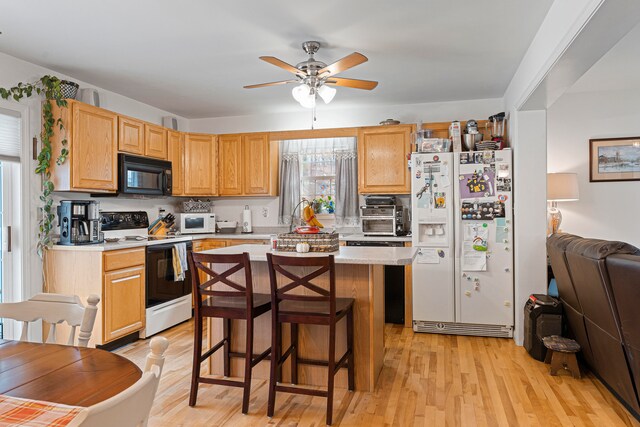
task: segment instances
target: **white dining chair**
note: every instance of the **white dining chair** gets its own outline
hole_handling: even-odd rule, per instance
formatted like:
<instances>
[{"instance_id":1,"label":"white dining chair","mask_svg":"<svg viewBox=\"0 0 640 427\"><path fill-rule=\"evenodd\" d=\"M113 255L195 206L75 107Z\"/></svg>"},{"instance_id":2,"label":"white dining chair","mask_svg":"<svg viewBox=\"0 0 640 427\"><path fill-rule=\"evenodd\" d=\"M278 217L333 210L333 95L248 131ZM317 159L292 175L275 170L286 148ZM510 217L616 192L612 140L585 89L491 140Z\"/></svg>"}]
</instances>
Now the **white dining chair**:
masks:
<instances>
[{"instance_id":1,"label":"white dining chair","mask_svg":"<svg viewBox=\"0 0 640 427\"><path fill-rule=\"evenodd\" d=\"M51 325L45 343L56 343L56 325L65 322L72 328L66 345L74 345L76 330L79 326L80 330L78 337L78 346L84 347L88 345L96 318L97 308L100 298L96 295L90 295L87 300L87 306L85 307L78 296L47 293L40 293L26 301L14 303L0 303L0 318L12 319L23 323L20 341L28 341L29 323L41 320Z\"/></svg>"},{"instance_id":2,"label":"white dining chair","mask_svg":"<svg viewBox=\"0 0 640 427\"><path fill-rule=\"evenodd\" d=\"M112 398L87 408L86 417L79 425L83 427L131 427L146 426L160 379L164 362L164 354L170 342L164 337L153 337L150 342L150 352L147 358L143 375L135 384Z\"/></svg>"}]
</instances>

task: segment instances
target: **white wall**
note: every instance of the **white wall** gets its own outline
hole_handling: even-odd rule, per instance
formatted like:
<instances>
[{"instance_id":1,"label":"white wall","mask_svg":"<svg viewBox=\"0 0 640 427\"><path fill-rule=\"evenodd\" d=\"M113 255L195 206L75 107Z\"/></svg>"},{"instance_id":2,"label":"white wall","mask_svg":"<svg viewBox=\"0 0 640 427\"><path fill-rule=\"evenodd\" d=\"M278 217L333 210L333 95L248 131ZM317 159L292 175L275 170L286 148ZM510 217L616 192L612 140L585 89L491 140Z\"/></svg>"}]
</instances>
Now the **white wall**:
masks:
<instances>
[{"instance_id":1,"label":"white wall","mask_svg":"<svg viewBox=\"0 0 640 427\"><path fill-rule=\"evenodd\" d=\"M33 172L36 163L32 158L31 148L28 142L34 136L39 135L41 124L41 114L40 101L36 99L29 99L18 104L12 101L6 101L2 104L9 109L13 103L18 110L27 107L25 111L29 125L27 131L27 146L23 152L22 165L24 175L29 181L27 186L22 189L23 195L27 200L23 214L25 221L27 248L25 255L25 261L23 278L26 288L23 297L28 297L41 289L41 262L35 252L37 237L37 229L39 206L40 180ZM4 54L0 53L0 87L11 87L20 82L33 82L43 75L50 74L75 81L80 84L81 88L96 88L100 94L101 107L148 121L160 124L163 116L173 115L167 112L112 92L101 89L73 78ZM149 200L135 205L145 207L157 216L157 205L165 205L168 201L160 199L153 201ZM121 201L112 199L104 202L102 206L103 210L123 208ZM178 117L179 130L188 130L188 120ZM76 195L65 194L56 196L56 199L74 197ZM78 198L86 198L89 196L82 195Z\"/></svg>"},{"instance_id":2,"label":"white wall","mask_svg":"<svg viewBox=\"0 0 640 427\"><path fill-rule=\"evenodd\" d=\"M535 93L538 88L544 93L544 79L601 5L604 0L565 0L554 2L522 60L505 93L504 99L514 156L514 256L516 261L514 270L516 327L514 333L514 341L521 346L523 339L522 308L529 293L543 292L546 288L546 249L545 245L546 229L544 214L546 207L546 176L545 105L546 96L540 96L537 105L529 100L538 97ZM526 103L532 111L523 111Z\"/></svg>"},{"instance_id":3,"label":"white wall","mask_svg":"<svg viewBox=\"0 0 640 427\"><path fill-rule=\"evenodd\" d=\"M578 174L580 197L578 202L566 202L558 204L564 216L561 227L564 231L587 237L624 241L640 247L640 227L638 220L640 209L640 181L633 182L589 183L589 139L595 138L640 136L640 90L628 91L570 93L563 95L548 111L548 172L573 172Z\"/></svg>"},{"instance_id":4,"label":"white wall","mask_svg":"<svg viewBox=\"0 0 640 427\"><path fill-rule=\"evenodd\" d=\"M162 117L167 115L176 116L173 114L162 110L127 97L123 95L108 91L66 75L56 72L2 53L0 53L0 86L5 88L13 86L19 82L33 82L45 74L55 75L61 78L72 80L79 84L81 88L92 88L97 89L100 95L100 107L154 123L161 124ZM188 130L188 120L178 116L178 126L179 130Z\"/></svg>"},{"instance_id":5,"label":"white wall","mask_svg":"<svg viewBox=\"0 0 640 427\"><path fill-rule=\"evenodd\" d=\"M512 115L516 130L514 154L514 259L514 297L515 321L514 340L521 345L524 338L523 315L522 309L529 296L534 293L546 293L547 285L546 271L547 267L545 241L546 243L546 166L546 110L518 111Z\"/></svg>"},{"instance_id":6,"label":"white wall","mask_svg":"<svg viewBox=\"0 0 640 427\"><path fill-rule=\"evenodd\" d=\"M369 126L378 125L380 121L390 118L398 120L403 123L436 122L473 119L485 119L503 109L503 102L502 98L490 99L400 105L378 106L369 108L347 109L332 109L321 105L317 110L314 129L329 128ZM301 107L299 113L288 113L197 119L190 120L189 125L191 131L197 132L228 133L311 129L311 111Z\"/></svg>"}]
</instances>

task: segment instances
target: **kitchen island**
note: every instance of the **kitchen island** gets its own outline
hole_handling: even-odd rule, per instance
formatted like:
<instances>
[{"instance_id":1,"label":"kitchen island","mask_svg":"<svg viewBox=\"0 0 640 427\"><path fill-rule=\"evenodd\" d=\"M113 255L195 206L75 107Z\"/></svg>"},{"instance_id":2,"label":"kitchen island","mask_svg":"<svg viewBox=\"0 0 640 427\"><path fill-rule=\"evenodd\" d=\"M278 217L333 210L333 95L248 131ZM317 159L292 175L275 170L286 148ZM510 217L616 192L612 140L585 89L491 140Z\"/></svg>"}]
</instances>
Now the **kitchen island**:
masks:
<instances>
[{"instance_id":1,"label":"kitchen island","mask_svg":"<svg viewBox=\"0 0 640 427\"><path fill-rule=\"evenodd\" d=\"M373 391L383 365L384 349L384 265L411 265L416 255L416 249L409 247L340 247L340 251L331 253L335 257L337 297L350 297L355 299L354 312L354 323L355 389L363 391ZM266 254L272 250L266 245L240 245L209 250L202 253L225 254L248 252L251 259L254 292L270 294L270 286ZM322 358L326 360L328 348L328 327L312 325L299 325L300 358ZM270 311L255 320L254 348L257 355L270 346L271 330ZM306 365L299 365L298 383L303 385L326 386L327 378L326 367ZM245 321L234 321L232 327L232 351L244 351ZM336 335L336 360L344 354L346 347L346 322L344 318L338 324ZM219 342L222 338L222 319L210 319L208 334L209 343ZM221 375L223 365L222 352L218 351L209 361L209 371L215 375ZM253 378L269 379L269 364L268 359L253 368ZM232 359L231 376L243 376L244 359ZM309 257L326 256L328 253L298 253L274 251L274 254L298 257ZM342 369L336 376L336 387L347 388L346 370ZM283 329L283 348L287 348L290 341L289 327L285 325ZM328 277L315 278L313 284L328 288ZM283 367L283 381L290 381L289 362ZM243 284L242 271L231 277ZM218 273L223 270L221 266L215 269ZM302 274L301 270L292 272Z\"/></svg>"}]
</instances>

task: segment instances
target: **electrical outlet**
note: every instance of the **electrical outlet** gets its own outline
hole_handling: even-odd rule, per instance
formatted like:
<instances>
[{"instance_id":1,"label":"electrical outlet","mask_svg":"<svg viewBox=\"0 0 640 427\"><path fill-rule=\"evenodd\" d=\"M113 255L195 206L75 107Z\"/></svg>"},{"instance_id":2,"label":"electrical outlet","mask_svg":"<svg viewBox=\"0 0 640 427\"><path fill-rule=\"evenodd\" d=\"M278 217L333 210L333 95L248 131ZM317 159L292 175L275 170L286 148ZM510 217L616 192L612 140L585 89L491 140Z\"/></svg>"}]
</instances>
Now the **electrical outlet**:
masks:
<instances>
[{"instance_id":1,"label":"electrical outlet","mask_svg":"<svg viewBox=\"0 0 640 427\"><path fill-rule=\"evenodd\" d=\"M262 215L265 219L266 218L269 216L269 208L267 207L263 207L262 210Z\"/></svg>"}]
</instances>

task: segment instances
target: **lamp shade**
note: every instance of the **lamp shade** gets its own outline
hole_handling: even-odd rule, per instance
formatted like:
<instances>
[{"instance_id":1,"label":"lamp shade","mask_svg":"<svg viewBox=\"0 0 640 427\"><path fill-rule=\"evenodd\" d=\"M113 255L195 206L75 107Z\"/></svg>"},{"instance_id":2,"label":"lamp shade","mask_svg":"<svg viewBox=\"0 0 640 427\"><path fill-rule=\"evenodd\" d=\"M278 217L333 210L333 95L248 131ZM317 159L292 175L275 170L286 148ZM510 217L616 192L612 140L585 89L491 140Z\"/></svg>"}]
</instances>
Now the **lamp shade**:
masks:
<instances>
[{"instance_id":1,"label":"lamp shade","mask_svg":"<svg viewBox=\"0 0 640 427\"><path fill-rule=\"evenodd\" d=\"M336 89L332 87L325 85L323 85L318 88L317 92L326 104L330 103L331 101L334 97L336 93Z\"/></svg>"},{"instance_id":2,"label":"lamp shade","mask_svg":"<svg viewBox=\"0 0 640 427\"><path fill-rule=\"evenodd\" d=\"M292 95L296 101L301 102L301 100L309 91L309 87L305 84L300 84L302 85L295 86L292 90Z\"/></svg>"},{"instance_id":3,"label":"lamp shade","mask_svg":"<svg viewBox=\"0 0 640 427\"><path fill-rule=\"evenodd\" d=\"M579 191L577 174L573 173L547 173L547 201L574 201L579 199Z\"/></svg>"}]
</instances>

